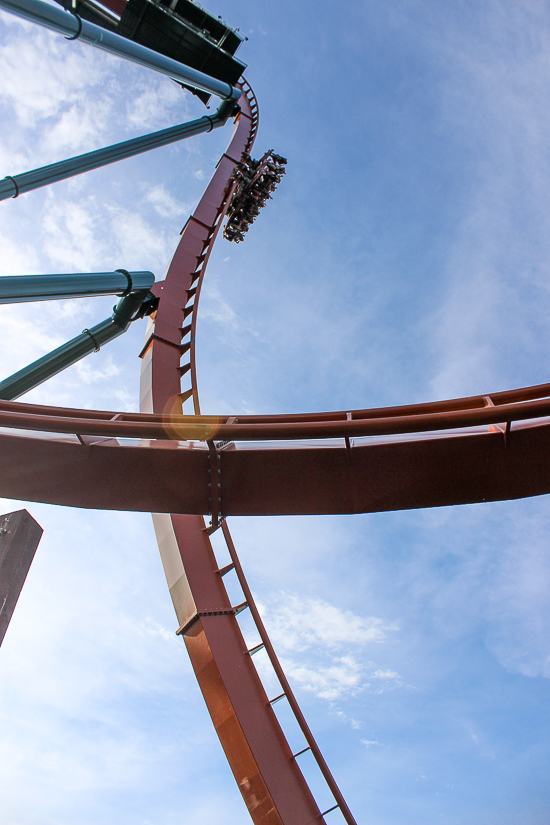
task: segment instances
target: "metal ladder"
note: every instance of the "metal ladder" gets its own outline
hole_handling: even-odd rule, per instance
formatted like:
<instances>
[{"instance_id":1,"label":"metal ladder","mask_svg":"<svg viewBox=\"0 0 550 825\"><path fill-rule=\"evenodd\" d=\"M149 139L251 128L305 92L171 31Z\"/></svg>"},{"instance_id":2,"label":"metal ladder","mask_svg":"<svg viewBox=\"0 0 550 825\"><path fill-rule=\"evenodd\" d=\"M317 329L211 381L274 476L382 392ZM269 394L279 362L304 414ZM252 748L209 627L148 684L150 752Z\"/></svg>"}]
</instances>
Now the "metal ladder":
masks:
<instances>
[{"instance_id":1,"label":"metal ladder","mask_svg":"<svg viewBox=\"0 0 550 825\"><path fill-rule=\"evenodd\" d=\"M264 648L281 687L281 693L268 701L271 706L285 698L305 739L306 747L294 753L292 758L296 759L306 752L311 751L317 766L334 800L334 804L321 813L321 818L335 810L340 810L346 825L357 825L355 820L329 768L300 708L294 693L284 672L268 634L242 568L226 519L222 517L217 526L213 525L204 529L211 537L220 527L231 561L230 563L218 569L218 574L223 577L234 570L244 599L232 609L236 616L248 608L255 627L259 635L261 642L248 650L248 655L253 656Z\"/></svg>"}]
</instances>

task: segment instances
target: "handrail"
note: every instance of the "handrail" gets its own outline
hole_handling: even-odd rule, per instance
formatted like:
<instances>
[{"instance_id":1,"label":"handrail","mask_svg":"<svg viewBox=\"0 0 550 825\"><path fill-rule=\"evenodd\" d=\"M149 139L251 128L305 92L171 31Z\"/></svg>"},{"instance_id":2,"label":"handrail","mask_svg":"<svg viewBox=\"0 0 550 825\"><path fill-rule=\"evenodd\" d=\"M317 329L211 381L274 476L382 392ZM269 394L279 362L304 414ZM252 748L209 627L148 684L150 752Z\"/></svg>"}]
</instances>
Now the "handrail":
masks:
<instances>
[{"instance_id":1,"label":"handrail","mask_svg":"<svg viewBox=\"0 0 550 825\"><path fill-rule=\"evenodd\" d=\"M0 427L60 433L152 439L196 440L263 441L318 439L406 434L481 426L541 418L550 416L549 384L531 387L490 395L492 400L505 401L510 397L523 397L534 393L538 388L545 397L511 403L499 403L492 406L473 406L484 402L484 396L471 398L472 406L468 408L462 406L463 399L456 399L456 408L439 411L438 407L452 405L452 401L436 402L432 404L357 411L347 420L342 412L320 414L331 418L318 418L318 414L294 416L288 415L262 417L198 415L168 415L80 410L0 401ZM432 412L418 413L416 409L429 406L437 408Z\"/></svg>"},{"instance_id":2,"label":"handrail","mask_svg":"<svg viewBox=\"0 0 550 825\"><path fill-rule=\"evenodd\" d=\"M346 421L348 413L354 421L363 418L387 418L397 415L403 416L433 412L443 412L452 410L481 409L487 408L485 399L490 398L495 407L530 400L550 398L550 383L531 386L482 395L408 405L343 411L258 415L239 415L238 421L244 423L262 423L292 421ZM30 402L18 402L0 401L0 410L23 411L40 415L62 415L72 413L82 417L110 420L115 415L122 420L159 421L166 420L162 414L57 407L50 405L41 405ZM206 415L201 418L208 422L225 421L235 417L231 414L226 416ZM197 416L180 416L184 420L195 421ZM157 282L157 286L163 282Z\"/></svg>"}]
</instances>

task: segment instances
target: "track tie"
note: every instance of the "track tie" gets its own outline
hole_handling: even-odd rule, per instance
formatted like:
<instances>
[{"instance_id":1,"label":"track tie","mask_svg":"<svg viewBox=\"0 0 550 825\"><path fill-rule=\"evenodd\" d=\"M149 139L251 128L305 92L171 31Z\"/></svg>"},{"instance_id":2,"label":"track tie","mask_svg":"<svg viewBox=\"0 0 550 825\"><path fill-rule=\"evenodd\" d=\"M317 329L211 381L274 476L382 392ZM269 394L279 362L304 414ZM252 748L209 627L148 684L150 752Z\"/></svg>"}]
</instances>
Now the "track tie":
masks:
<instances>
[{"instance_id":1,"label":"track tie","mask_svg":"<svg viewBox=\"0 0 550 825\"><path fill-rule=\"evenodd\" d=\"M338 804L336 804L322 813L321 816L325 816L328 813L340 807Z\"/></svg>"},{"instance_id":2,"label":"track tie","mask_svg":"<svg viewBox=\"0 0 550 825\"><path fill-rule=\"evenodd\" d=\"M304 753L311 750L311 748L312 747L308 746L307 747L294 754L293 754L292 758L296 759L295 758Z\"/></svg>"},{"instance_id":3,"label":"track tie","mask_svg":"<svg viewBox=\"0 0 550 825\"><path fill-rule=\"evenodd\" d=\"M263 648L265 647L264 643L261 643L248 650L248 652L251 656L258 652Z\"/></svg>"},{"instance_id":4,"label":"track tie","mask_svg":"<svg viewBox=\"0 0 550 825\"><path fill-rule=\"evenodd\" d=\"M215 571L217 573L221 576L225 575L229 572L235 567L234 563L231 563Z\"/></svg>"},{"instance_id":5,"label":"track tie","mask_svg":"<svg viewBox=\"0 0 550 825\"><path fill-rule=\"evenodd\" d=\"M210 536L220 528L223 520L223 518L220 518L219 522L216 524L212 524L207 527L202 528L202 531L206 533L206 535ZM221 571L216 571L219 572Z\"/></svg>"},{"instance_id":6,"label":"track tie","mask_svg":"<svg viewBox=\"0 0 550 825\"><path fill-rule=\"evenodd\" d=\"M243 611L249 606L247 600L239 605L234 608L233 607L234 615L237 615Z\"/></svg>"},{"instance_id":7,"label":"track tie","mask_svg":"<svg viewBox=\"0 0 550 825\"><path fill-rule=\"evenodd\" d=\"M193 394L193 390L192 388L184 392L178 394L179 397L182 404L190 398Z\"/></svg>"}]
</instances>

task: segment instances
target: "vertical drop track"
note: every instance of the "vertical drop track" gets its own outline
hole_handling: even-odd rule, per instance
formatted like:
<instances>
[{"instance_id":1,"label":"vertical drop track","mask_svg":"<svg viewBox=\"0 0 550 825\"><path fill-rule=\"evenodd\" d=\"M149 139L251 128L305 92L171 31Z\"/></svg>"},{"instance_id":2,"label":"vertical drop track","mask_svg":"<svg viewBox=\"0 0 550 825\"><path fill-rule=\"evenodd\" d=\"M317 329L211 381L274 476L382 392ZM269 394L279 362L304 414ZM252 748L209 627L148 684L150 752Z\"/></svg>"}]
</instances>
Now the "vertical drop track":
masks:
<instances>
[{"instance_id":1,"label":"vertical drop track","mask_svg":"<svg viewBox=\"0 0 550 825\"><path fill-rule=\"evenodd\" d=\"M211 440L209 444L209 491L211 524L208 528L202 516L171 514L152 515L160 551L179 626L178 634L182 635L209 711L236 780L255 825L307 825L324 822L324 814L339 808L347 825L356 823L307 725L270 642L242 571L223 511L223 480L220 467L220 446ZM195 414L200 414L195 358L195 337L198 301L211 250L221 228L234 186L231 175L243 152L251 151L258 125L258 106L250 86L243 80L240 115L236 119L232 139L192 216L187 222L164 281L153 288L160 299L158 309L148 328L142 353L141 412L181 414L184 402L192 397ZM310 749L335 800L324 812L318 806L299 767L297 757ZM297 754L292 753L272 706L276 700L286 699L304 736L304 747ZM267 695L252 658L262 646L266 650L281 686L281 693L271 698ZM236 616L249 609L262 643L248 650ZM231 558L231 564L219 569L209 536L221 527ZM243 592L242 602L232 605L223 582L224 575L234 569Z\"/></svg>"}]
</instances>

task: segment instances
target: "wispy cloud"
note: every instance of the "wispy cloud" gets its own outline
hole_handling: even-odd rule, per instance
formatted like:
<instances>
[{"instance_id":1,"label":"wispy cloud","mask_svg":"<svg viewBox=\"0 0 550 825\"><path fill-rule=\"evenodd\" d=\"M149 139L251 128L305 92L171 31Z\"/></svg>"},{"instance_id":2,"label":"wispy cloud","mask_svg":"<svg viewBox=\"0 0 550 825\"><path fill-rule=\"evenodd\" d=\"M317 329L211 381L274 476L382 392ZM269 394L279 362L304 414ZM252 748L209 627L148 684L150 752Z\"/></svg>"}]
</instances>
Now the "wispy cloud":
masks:
<instances>
[{"instance_id":1,"label":"wispy cloud","mask_svg":"<svg viewBox=\"0 0 550 825\"><path fill-rule=\"evenodd\" d=\"M371 647L385 643L389 633L395 633L399 627L374 617L364 617L330 604L320 599L304 598L292 593L282 592L261 605L262 613L287 675L301 687L324 699L332 701L371 688L371 679L378 682L372 689L373 693L382 692L388 684L403 684L397 673L388 669L384 670L365 657L365 648L372 652Z\"/></svg>"},{"instance_id":2,"label":"wispy cloud","mask_svg":"<svg viewBox=\"0 0 550 825\"><path fill-rule=\"evenodd\" d=\"M273 635L282 650L303 651L310 647L321 645L332 648L338 648L347 644L363 645L370 643L380 643L386 640L388 632L398 631L397 625L386 624L379 618L358 616L347 610L343 610L320 599L302 598L295 594L281 592L277 598L278 606L263 610L269 619Z\"/></svg>"},{"instance_id":3,"label":"wispy cloud","mask_svg":"<svg viewBox=\"0 0 550 825\"><path fill-rule=\"evenodd\" d=\"M160 217L167 218L178 217L182 222L190 212L193 204L181 202L168 192L164 185L158 184L148 190L145 196L145 201L151 205L155 211Z\"/></svg>"}]
</instances>

